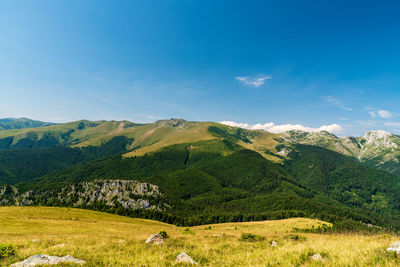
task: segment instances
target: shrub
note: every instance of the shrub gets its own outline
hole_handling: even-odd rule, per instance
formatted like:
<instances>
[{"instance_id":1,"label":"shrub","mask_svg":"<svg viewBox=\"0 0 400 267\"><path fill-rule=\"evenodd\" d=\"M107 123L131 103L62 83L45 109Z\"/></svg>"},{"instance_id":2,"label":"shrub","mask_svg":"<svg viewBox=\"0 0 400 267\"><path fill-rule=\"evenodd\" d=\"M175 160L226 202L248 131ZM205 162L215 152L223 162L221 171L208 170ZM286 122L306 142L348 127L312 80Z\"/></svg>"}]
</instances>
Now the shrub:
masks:
<instances>
[{"instance_id":1,"label":"shrub","mask_svg":"<svg viewBox=\"0 0 400 267\"><path fill-rule=\"evenodd\" d=\"M182 232L182 234L194 234L194 232L189 228L185 228Z\"/></svg>"},{"instance_id":2,"label":"shrub","mask_svg":"<svg viewBox=\"0 0 400 267\"><path fill-rule=\"evenodd\" d=\"M243 241L254 242L261 241L265 240L265 237L249 233L242 233L240 239L239 237L239 241Z\"/></svg>"},{"instance_id":3,"label":"shrub","mask_svg":"<svg viewBox=\"0 0 400 267\"><path fill-rule=\"evenodd\" d=\"M164 238L168 238L169 236L165 230L162 230L158 233Z\"/></svg>"},{"instance_id":4,"label":"shrub","mask_svg":"<svg viewBox=\"0 0 400 267\"><path fill-rule=\"evenodd\" d=\"M287 239L289 239L297 241L305 241L306 239L306 237L295 234L291 234L284 237Z\"/></svg>"},{"instance_id":5,"label":"shrub","mask_svg":"<svg viewBox=\"0 0 400 267\"><path fill-rule=\"evenodd\" d=\"M13 245L12 244L4 243L0 243L0 259L15 255L16 253L16 251Z\"/></svg>"},{"instance_id":6,"label":"shrub","mask_svg":"<svg viewBox=\"0 0 400 267\"><path fill-rule=\"evenodd\" d=\"M213 228L211 226L207 226L206 228L205 226L205 230L211 230Z\"/></svg>"}]
</instances>

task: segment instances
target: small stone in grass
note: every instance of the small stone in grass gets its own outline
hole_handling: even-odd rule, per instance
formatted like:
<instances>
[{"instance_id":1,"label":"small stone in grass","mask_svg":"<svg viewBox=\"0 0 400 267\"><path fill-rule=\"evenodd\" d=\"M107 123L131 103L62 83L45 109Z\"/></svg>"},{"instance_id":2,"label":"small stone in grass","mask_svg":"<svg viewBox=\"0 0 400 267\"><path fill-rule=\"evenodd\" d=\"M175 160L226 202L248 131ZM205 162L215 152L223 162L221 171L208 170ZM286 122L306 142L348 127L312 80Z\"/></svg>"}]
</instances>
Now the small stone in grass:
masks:
<instances>
[{"instance_id":1,"label":"small stone in grass","mask_svg":"<svg viewBox=\"0 0 400 267\"><path fill-rule=\"evenodd\" d=\"M176 262L179 263L184 263L197 264L197 262L196 262L188 255L184 252L181 252L178 256L177 254Z\"/></svg>"},{"instance_id":2,"label":"small stone in grass","mask_svg":"<svg viewBox=\"0 0 400 267\"><path fill-rule=\"evenodd\" d=\"M312 260L317 261L323 261L323 257L319 254L315 254L311 256Z\"/></svg>"},{"instance_id":3,"label":"small stone in grass","mask_svg":"<svg viewBox=\"0 0 400 267\"><path fill-rule=\"evenodd\" d=\"M145 242L146 243L158 244L162 244L164 241L164 239L160 234L156 233L158 234L154 234L149 237Z\"/></svg>"},{"instance_id":4,"label":"small stone in grass","mask_svg":"<svg viewBox=\"0 0 400 267\"><path fill-rule=\"evenodd\" d=\"M393 243L392 243L388 249L387 247L387 251L392 251L397 253L395 254L400 254L400 241L397 242Z\"/></svg>"}]
</instances>

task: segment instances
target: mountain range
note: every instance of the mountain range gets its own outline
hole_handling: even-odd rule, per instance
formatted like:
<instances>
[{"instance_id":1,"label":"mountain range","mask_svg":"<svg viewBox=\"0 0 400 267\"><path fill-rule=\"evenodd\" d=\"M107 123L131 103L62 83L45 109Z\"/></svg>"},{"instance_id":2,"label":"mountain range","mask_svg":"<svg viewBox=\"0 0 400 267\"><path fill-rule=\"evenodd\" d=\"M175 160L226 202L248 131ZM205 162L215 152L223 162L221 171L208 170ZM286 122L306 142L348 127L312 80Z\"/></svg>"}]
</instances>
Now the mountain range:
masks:
<instances>
[{"instance_id":1,"label":"mountain range","mask_svg":"<svg viewBox=\"0 0 400 267\"><path fill-rule=\"evenodd\" d=\"M300 216L317 218L332 222L347 229L374 226L400 230L400 163L400 136L381 131L371 131L360 137L338 137L325 131L317 132L289 131L278 135L261 130L249 130L211 122L193 122L180 119L159 120L153 123L139 124L126 121L81 121L59 124L36 122L25 119L0 120L0 205L43 205L74 206L107 211L130 216L150 218L177 224L189 225L230 221L245 221ZM156 195L130 194L123 186L130 181L151 188L156 187L160 192ZM133 209L125 205L131 201L150 204ZM109 197L98 198L102 194ZM109 184L114 180L119 182Z\"/></svg>"}]
</instances>

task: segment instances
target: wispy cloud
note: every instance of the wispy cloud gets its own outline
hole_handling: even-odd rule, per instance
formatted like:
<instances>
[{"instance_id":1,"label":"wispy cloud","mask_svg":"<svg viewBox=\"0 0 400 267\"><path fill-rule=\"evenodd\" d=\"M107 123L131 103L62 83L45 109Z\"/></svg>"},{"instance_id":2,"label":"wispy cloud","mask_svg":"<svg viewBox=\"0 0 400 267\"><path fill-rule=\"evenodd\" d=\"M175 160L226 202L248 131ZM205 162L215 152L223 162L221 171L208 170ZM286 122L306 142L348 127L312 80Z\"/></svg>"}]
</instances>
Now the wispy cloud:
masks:
<instances>
[{"instance_id":1,"label":"wispy cloud","mask_svg":"<svg viewBox=\"0 0 400 267\"><path fill-rule=\"evenodd\" d=\"M387 118L391 118L392 116L391 112L390 112L386 110L378 110L376 111L371 111L367 112L369 113L371 117L376 118L376 117L385 118L385 119Z\"/></svg>"},{"instance_id":2,"label":"wispy cloud","mask_svg":"<svg viewBox=\"0 0 400 267\"><path fill-rule=\"evenodd\" d=\"M378 112L377 110L377 114L381 117L384 118L388 118L392 117L392 116L391 112L390 112L386 110L379 110Z\"/></svg>"},{"instance_id":3,"label":"wispy cloud","mask_svg":"<svg viewBox=\"0 0 400 267\"><path fill-rule=\"evenodd\" d=\"M342 102L335 97L333 96L328 96L323 98L327 103L330 103L341 109L348 111L352 111L353 109L344 105Z\"/></svg>"},{"instance_id":4,"label":"wispy cloud","mask_svg":"<svg viewBox=\"0 0 400 267\"><path fill-rule=\"evenodd\" d=\"M314 128L305 126L298 124L285 124L277 125L273 122L262 124L253 124L253 125L245 123L239 123L231 121L222 121L221 124L229 125L230 126L244 128L254 130L263 130L274 133L280 133L285 132L291 130L299 130L307 132L313 132L326 131L334 133L339 133L343 131L343 129L340 125L336 124L324 125L318 128Z\"/></svg>"},{"instance_id":5,"label":"wispy cloud","mask_svg":"<svg viewBox=\"0 0 400 267\"><path fill-rule=\"evenodd\" d=\"M255 87L257 87L256 88L261 86L265 83L265 79L266 80L272 79L272 76L268 75L260 74L261 75L251 76L239 76L234 78L239 81L248 86Z\"/></svg>"}]
</instances>

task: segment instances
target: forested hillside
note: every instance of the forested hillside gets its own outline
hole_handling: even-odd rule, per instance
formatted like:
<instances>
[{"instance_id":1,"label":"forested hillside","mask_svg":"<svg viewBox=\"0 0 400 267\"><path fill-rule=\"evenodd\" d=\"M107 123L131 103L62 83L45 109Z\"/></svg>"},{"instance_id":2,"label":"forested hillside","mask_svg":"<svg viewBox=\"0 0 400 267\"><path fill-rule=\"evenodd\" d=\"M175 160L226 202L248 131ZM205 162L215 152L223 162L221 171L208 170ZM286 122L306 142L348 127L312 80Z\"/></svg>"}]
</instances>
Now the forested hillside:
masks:
<instances>
[{"instance_id":1,"label":"forested hillside","mask_svg":"<svg viewBox=\"0 0 400 267\"><path fill-rule=\"evenodd\" d=\"M233 221L246 221L299 216L317 218L332 222L343 228L350 229L366 227L367 223L392 229L399 229L400 185L398 176L369 167L350 155L347 156L319 146L301 145L283 135L272 134L262 131L252 131L209 122L189 122L178 118L142 125L126 122L96 122L82 121L39 128L4 131L0 134L0 142L11 141L0 150L0 184L15 184L15 198L27 193L32 200L23 202L38 205L74 205L79 202L82 207L107 211L125 215L157 219L182 225L189 225ZM159 187L168 208L161 210L126 209L119 204L109 205L99 202L89 204L82 195L73 202L55 201L52 195L92 180L121 180L152 184Z\"/></svg>"}]
</instances>

